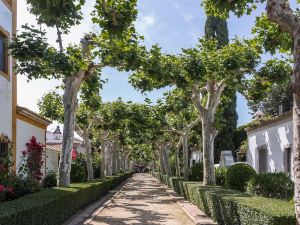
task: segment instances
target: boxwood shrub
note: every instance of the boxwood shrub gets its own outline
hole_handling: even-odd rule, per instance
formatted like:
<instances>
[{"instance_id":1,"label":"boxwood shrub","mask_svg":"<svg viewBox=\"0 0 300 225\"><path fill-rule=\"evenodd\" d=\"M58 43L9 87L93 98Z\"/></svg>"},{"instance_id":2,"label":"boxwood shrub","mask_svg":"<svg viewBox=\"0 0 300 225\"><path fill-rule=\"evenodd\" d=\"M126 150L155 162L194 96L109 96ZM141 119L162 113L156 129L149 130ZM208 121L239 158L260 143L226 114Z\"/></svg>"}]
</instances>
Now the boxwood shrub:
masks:
<instances>
[{"instance_id":1,"label":"boxwood shrub","mask_svg":"<svg viewBox=\"0 0 300 225\"><path fill-rule=\"evenodd\" d=\"M252 177L248 183L247 188L247 192L258 196L288 200L290 200L293 198L294 190L294 184L291 179L286 173L282 172L278 172L274 173L258 174L256 176Z\"/></svg>"},{"instance_id":2,"label":"boxwood shrub","mask_svg":"<svg viewBox=\"0 0 300 225\"><path fill-rule=\"evenodd\" d=\"M61 224L79 210L98 199L109 191L117 186L123 181L130 177L132 173L125 173L115 176L109 177L102 181L98 180L90 182L73 184L68 188L62 188L58 187L44 190L33 194L27 195L12 201L0 203L0 225L32 225L36 224L43 225L57 225Z\"/></svg>"},{"instance_id":3,"label":"boxwood shrub","mask_svg":"<svg viewBox=\"0 0 300 225\"><path fill-rule=\"evenodd\" d=\"M238 191L246 191L247 182L253 177L256 175L256 171L249 165L245 163L238 163L231 166L227 169L226 176L226 186L228 186L228 187Z\"/></svg>"},{"instance_id":4,"label":"boxwood shrub","mask_svg":"<svg viewBox=\"0 0 300 225\"><path fill-rule=\"evenodd\" d=\"M280 200L254 196L249 194L229 189L219 186L204 186L199 182L189 182L183 181L178 178L169 178L167 184L175 190L179 194L183 196L188 200L196 205L204 212L220 225L293 225L296 223L293 204L294 203ZM152 173L156 177L160 177L161 175L157 173Z\"/></svg>"}]
</instances>

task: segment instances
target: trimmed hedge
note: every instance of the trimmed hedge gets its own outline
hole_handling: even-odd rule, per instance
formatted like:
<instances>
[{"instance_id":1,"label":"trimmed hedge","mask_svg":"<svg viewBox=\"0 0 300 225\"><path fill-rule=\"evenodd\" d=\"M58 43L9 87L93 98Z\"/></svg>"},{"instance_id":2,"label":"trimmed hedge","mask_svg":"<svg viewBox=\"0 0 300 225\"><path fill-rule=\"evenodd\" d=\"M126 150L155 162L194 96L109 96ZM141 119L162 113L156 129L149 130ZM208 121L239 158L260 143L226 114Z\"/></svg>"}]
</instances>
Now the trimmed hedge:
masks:
<instances>
[{"instance_id":1,"label":"trimmed hedge","mask_svg":"<svg viewBox=\"0 0 300 225\"><path fill-rule=\"evenodd\" d=\"M61 224L78 211L107 193L111 189L116 187L133 174L131 173L126 173L110 177L109 177L102 181L98 180L84 183L71 184L70 188L61 188L59 187L43 190L39 192L25 196L9 202L0 203L0 225L33 225L37 224L42 225L57 225Z\"/></svg>"},{"instance_id":2,"label":"trimmed hedge","mask_svg":"<svg viewBox=\"0 0 300 225\"><path fill-rule=\"evenodd\" d=\"M183 181L178 178L168 178L164 175L157 173L153 173L151 174L172 188L178 193L197 206L215 221L222 225L293 225L296 223L293 203L280 200L253 196L248 194L218 186L202 186L200 182L187 182Z\"/></svg>"}]
</instances>

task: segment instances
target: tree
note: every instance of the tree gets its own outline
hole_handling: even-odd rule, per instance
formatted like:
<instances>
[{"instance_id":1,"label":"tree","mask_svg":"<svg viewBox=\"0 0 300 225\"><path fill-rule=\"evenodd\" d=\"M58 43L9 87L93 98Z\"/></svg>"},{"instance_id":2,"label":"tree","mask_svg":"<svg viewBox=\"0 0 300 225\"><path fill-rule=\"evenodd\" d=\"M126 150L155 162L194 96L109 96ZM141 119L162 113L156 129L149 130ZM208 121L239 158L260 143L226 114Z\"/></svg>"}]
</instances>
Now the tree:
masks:
<instances>
[{"instance_id":1,"label":"tree","mask_svg":"<svg viewBox=\"0 0 300 225\"><path fill-rule=\"evenodd\" d=\"M251 42L237 40L219 49L217 41L201 39L197 48L183 49L181 55L176 55L164 54L158 46L153 46L146 54L144 65L137 69L131 77L131 83L137 88L143 91L147 91L169 85L176 85L176 87L193 92L192 102L197 110L202 122L203 149L204 159L204 185L215 183L214 174L214 142L217 132L215 125L215 113L220 103L221 97L226 85L232 89L236 88L242 82L244 75L252 71L258 62L258 53L256 48Z\"/></svg>"},{"instance_id":2,"label":"tree","mask_svg":"<svg viewBox=\"0 0 300 225\"><path fill-rule=\"evenodd\" d=\"M183 164L184 168L183 172L185 180L188 180L190 172L189 169L189 140L192 129L199 123L201 119L195 109L190 100L192 94L184 92L182 89L174 89L174 90L165 95L166 119L168 124L167 128L170 127L170 131L180 136L179 142L177 144L173 143L176 147L175 154L176 152L176 160L179 160L179 148L182 143L183 149ZM176 170L180 172L179 162L175 161ZM177 172L178 176L179 172Z\"/></svg>"},{"instance_id":3,"label":"tree","mask_svg":"<svg viewBox=\"0 0 300 225\"><path fill-rule=\"evenodd\" d=\"M115 40L115 42L122 43L127 32L134 32L132 25L137 13L135 9L136 1L118 0L109 1L105 0L97 1L93 13L93 23L102 28L100 34L93 33L85 34L78 45L68 45L65 49L63 43L63 35L68 33L70 27L80 23L81 17L81 9L85 1L83 0L74 1L68 0L49 1L37 0L26 0L29 5L30 12L36 16L39 24L43 24L47 26L56 28L57 32L57 36L58 50L52 46L49 45L45 36L47 32L24 25L24 31L13 38L10 48L12 56L18 61L17 68L18 73L27 75L28 79L36 79L40 78L55 79L62 79L64 84L63 104L64 106L64 119L63 146L59 167L58 185L66 187L70 185L71 155L71 151L73 147L73 142L76 116L77 100L77 95L81 85L90 77L99 75L99 70L106 65L104 60L98 60L105 58L111 51L105 51L106 47L105 44L108 39ZM100 55L105 52L105 56ZM96 61L100 62L98 65Z\"/></svg>"},{"instance_id":4,"label":"tree","mask_svg":"<svg viewBox=\"0 0 300 225\"><path fill-rule=\"evenodd\" d=\"M95 126L99 123L99 119L97 116L97 109L100 105L100 96L89 96L89 103L85 101L80 102L78 106L79 110L77 110L76 115L75 129L78 134L83 140L85 148L85 152L88 177L88 181L94 179L93 171L91 145L91 141L90 137L93 130ZM38 102L40 114L46 117L59 122L59 123L63 123L64 119L64 113L62 96L56 92L52 91L45 94ZM95 104L92 106L91 104Z\"/></svg>"},{"instance_id":5,"label":"tree","mask_svg":"<svg viewBox=\"0 0 300 225\"><path fill-rule=\"evenodd\" d=\"M220 116L219 129L219 133L216 138L215 143L215 147L214 160L217 164L220 159L220 152L223 150L234 150L234 145L233 141L235 129L236 129L238 116L236 110L236 103L237 99L235 90L225 90L223 100L222 100L218 111L221 111L218 113ZM208 15L205 26L205 39L213 39L217 41L219 48L223 47L229 43L228 29L226 20L222 18Z\"/></svg>"},{"instance_id":6,"label":"tree","mask_svg":"<svg viewBox=\"0 0 300 225\"><path fill-rule=\"evenodd\" d=\"M294 157L293 164L295 188L295 208L297 224L300 224L300 50L299 52L300 44L300 36L299 27L300 23L298 11L293 11L290 6L290 2L285 0L261 0L260 2L267 2L266 12L267 18L274 23L272 31L276 31L281 30L286 33L285 37L289 36L288 40L292 40L292 42L283 43L285 39L277 39L285 35L281 35L270 40L277 40L277 45L273 45L270 43L264 47L272 47L273 49L280 50L289 44L294 43L284 50L291 50L293 57L293 70L291 78L293 95L293 143ZM204 3L207 10L211 13L221 13L227 17L230 11L231 11L238 15L242 15L246 12L250 13L254 6L253 1L247 0L239 1L239 4L233 4L232 1L224 1L206 0Z\"/></svg>"}]
</instances>

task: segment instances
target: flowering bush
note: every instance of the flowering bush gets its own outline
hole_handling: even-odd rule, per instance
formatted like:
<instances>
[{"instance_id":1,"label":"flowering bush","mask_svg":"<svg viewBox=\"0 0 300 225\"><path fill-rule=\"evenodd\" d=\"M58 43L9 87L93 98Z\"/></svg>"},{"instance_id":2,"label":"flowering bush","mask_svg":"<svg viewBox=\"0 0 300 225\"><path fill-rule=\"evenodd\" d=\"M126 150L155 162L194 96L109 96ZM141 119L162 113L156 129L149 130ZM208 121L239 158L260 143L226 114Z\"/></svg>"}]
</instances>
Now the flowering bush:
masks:
<instances>
[{"instance_id":1,"label":"flowering bush","mask_svg":"<svg viewBox=\"0 0 300 225\"><path fill-rule=\"evenodd\" d=\"M77 159L78 155L77 151L74 149L72 149L72 161L75 161Z\"/></svg>"},{"instance_id":2,"label":"flowering bush","mask_svg":"<svg viewBox=\"0 0 300 225\"><path fill-rule=\"evenodd\" d=\"M42 178L43 174L41 171L44 162L42 159L43 151L43 145L37 142L36 138L34 137L33 136L29 143L26 144L27 149L23 151L22 152L22 164L19 169L19 174L26 176L26 175L30 176L36 180L40 181Z\"/></svg>"},{"instance_id":3,"label":"flowering bush","mask_svg":"<svg viewBox=\"0 0 300 225\"><path fill-rule=\"evenodd\" d=\"M13 187L9 186L5 186L0 184L0 202L11 198L14 196L14 191Z\"/></svg>"}]
</instances>

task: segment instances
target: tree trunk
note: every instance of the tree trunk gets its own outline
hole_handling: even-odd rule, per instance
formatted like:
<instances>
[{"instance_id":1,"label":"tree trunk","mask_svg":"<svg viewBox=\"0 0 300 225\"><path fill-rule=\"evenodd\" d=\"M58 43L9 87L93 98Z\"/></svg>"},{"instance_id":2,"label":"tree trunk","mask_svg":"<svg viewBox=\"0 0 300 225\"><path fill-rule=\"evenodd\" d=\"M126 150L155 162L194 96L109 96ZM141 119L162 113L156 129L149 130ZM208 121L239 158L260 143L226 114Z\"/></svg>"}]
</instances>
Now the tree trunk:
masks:
<instances>
[{"instance_id":1,"label":"tree trunk","mask_svg":"<svg viewBox=\"0 0 300 225\"><path fill-rule=\"evenodd\" d=\"M180 149L178 148L176 148L175 153L175 165L176 171L176 175L179 179L181 177L180 164L180 160L179 153Z\"/></svg>"},{"instance_id":2,"label":"tree trunk","mask_svg":"<svg viewBox=\"0 0 300 225\"><path fill-rule=\"evenodd\" d=\"M106 140L102 139L101 148L101 178L104 178L105 177L106 161Z\"/></svg>"},{"instance_id":3,"label":"tree trunk","mask_svg":"<svg viewBox=\"0 0 300 225\"><path fill-rule=\"evenodd\" d=\"M292 79L293 85L293 92L294 92L293 96L294 100L293 113L293 143L294 161L293 163L294 167L293 172L294 170L294 194L295 208L297 224L300 225L300 25L297 31L294 36L294 57L295 61L293 75Z\"/></svg>"},{"instance_id":4,"label":"tree trunk","mask_svg":"<svg viewBox=\"0 0 300 225\"><path fill-rule=\"evenodd\" d=\"M77 96L83 75L84 74L78 74L78 76L74 76L65 78L65 89L63 97L64 109L64 127L63 131L62 150L59 165L58 182L58 186L63 187L68 187L70 184L71 160L71 154L73 147L74 138L75 122L76 118Z\"/></svg>"},{"instance_id":5,"label":"tree trunk","mask_svg":"<svg viewBox=\"0 0 300 225\"><path fill-rule=\"evenodd\" d=\"M290 7L289 1L281 0L267 0L267 13L269 20L278 24L282 30L287 31L293 37L293 41L294 45L292 50L294 58L294 65L292 77L293 93L294 102L293 111L293 148L294 160L293 164L294 180L294 193L295 211L297 224L300 225L300 23L298 14L294 12Z\"/></svg>"},{"instance_id":6,"label":"tree trunk","mask_svg":"<svg viewBox=\"0 0 300 225\"><path fill-rule=\"evenodd\" d=\"M214 144L215 134L214 123L210 122L209 123L209 119L202 119L202 126L203 146L203 174L203 185L213 185L215 184L214 163Z\"/></svg>"},{"instance_id":7,"label":"tree trunk","mask_svg":"<svg viewBox=\"0 0 300 225\"><path fill-rule=\"evenodd\" d=\"M189 178L189 167L188 163L189 159L188 146L188 133L186 133L182 136L183 146L183 157L184 173L184 180L188 180Z\"/></svg>"},{"instance_id":8,"label":"tree trunk","mask_svg":"<svg viewBox=\"0 0 300 225\"><path fill-rule=\"evenodd\" d=\"M166 175L171 176L172 176L172 173L169 161L169 154L168 156L169 150L169 144L166 144L162 146L163 160L164 158L163 162L164 160L165 171Z\"/></svg>"},{"instance_id":9,"label":"tree trunk","mask_svg":"<svg viewBox=\"0 0 300 225\"><path fill-rule=\"evenodd\" d=\"M105 153L106 157L105 159L106 163L105 161L106 166L105 171L105 176L112 176L113 174L113 143L112 141L108 141L108 143Z\"/></svg>"},{"instance_id":10,"label":"tree trunk","mask_svg":"<svg viewBox=\"0 0 300 225\"><path fill-rule=\"evenodd\" d=\"M84 135L84 141L86 153L86 162L87 166L88 180L92 180L94 179L94 175L92 161L91 149L91 145L89 137L89 131L84 127L83 133Z\"/></svg>"},{"instance_id":11,"label":"tree trunk","mask_svg":"<svg viewBox=\"0 0 300 225\"><path fill-rule=\"evenodd\" d=\"M165 165L163 154L163 148L164 147L160 146L159 151L159 157L160 167L160 171L164 176L166 173L165 168L164 163Z\"/></svg>"}]
</instances>

